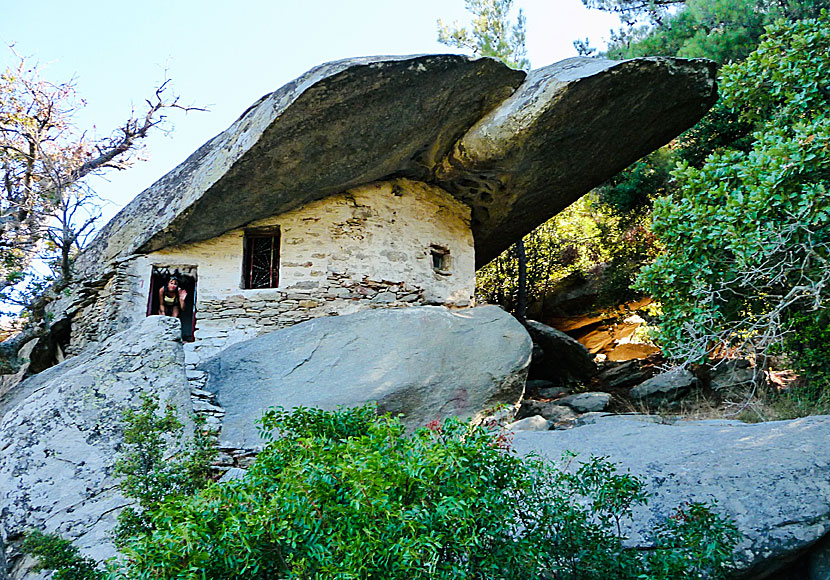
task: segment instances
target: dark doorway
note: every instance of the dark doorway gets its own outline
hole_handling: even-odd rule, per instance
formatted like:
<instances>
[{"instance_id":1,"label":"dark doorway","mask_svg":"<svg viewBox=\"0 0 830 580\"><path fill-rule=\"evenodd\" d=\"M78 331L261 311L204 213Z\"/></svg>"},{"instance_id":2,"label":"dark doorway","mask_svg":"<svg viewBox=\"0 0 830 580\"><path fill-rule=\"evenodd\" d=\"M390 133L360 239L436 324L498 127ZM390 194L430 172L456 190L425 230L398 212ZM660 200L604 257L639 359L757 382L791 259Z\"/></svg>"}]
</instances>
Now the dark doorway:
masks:
<instances>
[{"instance_id":1,"label":"dark doorway","mask_svg":"<svg viewBox=\"0 0 830 580\"><path fill-rule=\"evenodd\" d=\"M148 299L147 316L160 314L160 307L159 290L166 285L173 275L178 279L178 287L187 291L184 307L179 314L182 330L182 339L187 342L195 341L194 335L196 322L196 301L197 279L195 266L154 266L151 273L150 290Z\"/></svg>"}]
</instances>

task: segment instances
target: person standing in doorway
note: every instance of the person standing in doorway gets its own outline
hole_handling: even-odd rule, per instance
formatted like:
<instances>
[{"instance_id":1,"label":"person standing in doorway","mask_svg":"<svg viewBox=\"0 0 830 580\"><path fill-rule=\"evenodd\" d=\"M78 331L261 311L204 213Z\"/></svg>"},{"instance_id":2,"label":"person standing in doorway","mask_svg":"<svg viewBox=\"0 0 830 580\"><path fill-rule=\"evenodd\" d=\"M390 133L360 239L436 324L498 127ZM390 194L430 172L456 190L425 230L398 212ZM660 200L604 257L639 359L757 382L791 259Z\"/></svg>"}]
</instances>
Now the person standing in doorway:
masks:
<instances>
[{"instance_id":1,"label":"person standing in doorway","mask_svg":"<svg viewBox=\"0 0 830 580\"><path fill-rule=\"evenodd\" d=\"M179 279L174 275L171 276L166 285L159 288L159 315L171 316L178 318L185 307L185 301L187 297L187 292L184 288L179 288Z\"/></svg>"}]
</instances>

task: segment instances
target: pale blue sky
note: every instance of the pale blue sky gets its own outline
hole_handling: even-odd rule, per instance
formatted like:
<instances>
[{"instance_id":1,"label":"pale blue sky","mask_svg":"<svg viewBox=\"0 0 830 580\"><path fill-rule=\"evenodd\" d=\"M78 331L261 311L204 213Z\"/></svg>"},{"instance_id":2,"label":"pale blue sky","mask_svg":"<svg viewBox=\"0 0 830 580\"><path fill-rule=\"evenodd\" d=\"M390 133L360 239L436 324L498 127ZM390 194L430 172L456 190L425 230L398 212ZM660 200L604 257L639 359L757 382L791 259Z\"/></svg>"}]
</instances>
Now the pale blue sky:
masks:
<instances>
[{"instance_id":1,"label":"pale blue sky","mask_svg":"<svg viewBox=\"0 0 830 580\"><path fill-rule=\"evenodd\" d=\"M113 202L104 210L107 219L128 201L183 160L209 138L228 127L253 101L322 62L363 55L453 52L436 41L436 19L467 21L463 0L423 0L416 2L353 0L345 3L332 0L281 1L149 0L142 2L40 0L0 0L0 43L15 43L18 53L33 57L43 65L43 75L56 82L76 78L78 92L89 104L77 117L78 127L106 132L127 117L133 102L139 111L143 100L163 78L165 66L182 101L210 108L208 113L170 114L172 132L148 138L146 154L150 160L94 185L101 195ZM534 68L576 55L571 41L589 36L597 45L618 22L610 15L584 9L580 0L516 0L516 5L524 9L528 22L527 47ZM11 56L3 50L0 62L4 68Z\"/></svg>"}]
</instances>

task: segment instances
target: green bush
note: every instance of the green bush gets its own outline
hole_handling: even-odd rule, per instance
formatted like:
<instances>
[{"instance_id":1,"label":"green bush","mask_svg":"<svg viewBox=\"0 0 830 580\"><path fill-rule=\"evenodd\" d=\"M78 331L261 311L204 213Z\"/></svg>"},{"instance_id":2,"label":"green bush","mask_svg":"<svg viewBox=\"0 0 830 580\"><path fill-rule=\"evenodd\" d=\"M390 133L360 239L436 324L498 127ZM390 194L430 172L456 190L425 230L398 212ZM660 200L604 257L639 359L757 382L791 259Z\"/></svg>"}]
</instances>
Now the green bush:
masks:
<instances>
[{"instance_id":1,"label":"green bush","mask_svg":"<svg viewBox=\"0 0 830 580\"><path fill-rule=\"evenodd\" d=\"M135 504L122 510L113 534L116 545L120 547L127 541L139 535L150 533L153 527L150 515L159 508L162 502L174 496L187 497L210 482L210 465L217 452L212 437L203 429L203 425L197 418L194 436L185 440L184 427L175 414L175 409L168 404L162 413L157 396L142 394L140 407L136 411L129 409L124 412L124 446L115 465L115 474L122 477L120 487L125 497L136 500Z\"/></svg>"},{"instance_id":2,"label":"green bush","mask_svg":"<svg viewBox=\"0 0 830 580\"><path fill-rule=\"evenodd\" d=\"M34 531L27 536L23 550L39 558L39 569L55 569L57 580L220 579L517 579L687 579L724 577L738 534L733 525L702 504L685 505L655 531L652 548L642 551L624 547L624 528L633 507L647 502L641 479L620 472L603 458L592 458L577 469L560 469L536 456L518 457L503 431L454 419L434 423L408 436L399 420L376 416L373 406L329 412L314 409L270 410L260 423L268 444L243 479L205 486L206 455L196 447L175 442L182 427L169 408L160 414L156 399L145 398L139 411L127 413L127 443L119 464L125 494L138 500L127 521L121 520L116 536L123 555L104 572L63 538ZM172 446L183 454L178 459L163 461Z\"/></svg>"},{"instance_id":3,"label":"green bush","mask_svg":"<svg viewBox=\"0 0 830 580\"><path fill-rule=\"evenodd\" d=\"M237 579L295 578L310 579L479 579L722 578L737 537L734 527L701 505L687 506L657 532L653 550L639 551L624 548L622 527L633 506L646 502L641 481L594 457L574 472L561 470L537 457L520 457L510 450L510 441L499 431L452 419L407 434L399 421L388 417L376 418L372 406L334 412L306 409L269 411L261 423L269 443L243 479L208 486L189 497L175 496L164 500L150 516L154 530L124 545L127 564L120 572L122 578Z\"/></svg>"},{"instance_id":4,"label":"green bush","mask_svg":"<svg viewBox=\"0 0 830 580\"><path fill-rule=\"evenodd\" d=\"M779 393L777 404L790 416L803 416L809 414L824 414L830 411L830 308L811 311L792 313L785 322L788 329L781 348L801 378L798 384Z\"/></svg>"},{"instance_id":5,"label":"green bush","mask_svg":"<svg viewBox=\"0 0 830 580\"><path fill-rule=\"evenodd\" d=\"M830 298L830 267L830 123L828 87L830 80L830 17L824 12L820 19L772 25L758 48L742 63L723 67L720 81L723 105L735 114L740 122L755 127L751 142L742 144L743 149L729 149L710 154L700 168L684 163L674 173L680 191L655 203L652 226L664 249L653 264L643 269L638 281L639 288L658 299L663 309L660 340L666 351L676 358L699 360L714 350L762 353L781 340L783 322L790 313L810 309Z\"/></svg>"},{"instance_id":6,"label":"green bush","mask_svg":"<svg viewBox=\"0 0 830 580\"><path fill-rule=\"evenodd\" d=\"M152 514L166 501L174 497L189 496L209 482L211 463L217 452L212 438L197 419L194 437L184 438L184 425L177 419L174 408L168 405L162 413L157 396L142 394L139 410L127 409L124 414L124 443L115 466L115 474L122 476L120 487L124 496L135 500L135 504L122 510L112 534L114 542L119 548L139 537L151 534L153 530ZM92 559L80 555L78 548L57 534L49 534L36 530L27 533L21 547L22 551L39 559L35 570L55 570L54 580L103 580L105 574Z\"/></svg>"},{"instance_id":7,"label":"green bush","mask_svg":"<svg viewBox=\"0 0 830 580\"><path fill-rule=\"evenodd\" d=\"M81 555L77 547L68 540L54 534L47 534L34 530L27 534L21 546L23 552L37 558L38 562L32 571L55 570L52 580L103 580L105 576L103 571L97 568L97 563L92 559Z\"/></svg>"}]
</instances>

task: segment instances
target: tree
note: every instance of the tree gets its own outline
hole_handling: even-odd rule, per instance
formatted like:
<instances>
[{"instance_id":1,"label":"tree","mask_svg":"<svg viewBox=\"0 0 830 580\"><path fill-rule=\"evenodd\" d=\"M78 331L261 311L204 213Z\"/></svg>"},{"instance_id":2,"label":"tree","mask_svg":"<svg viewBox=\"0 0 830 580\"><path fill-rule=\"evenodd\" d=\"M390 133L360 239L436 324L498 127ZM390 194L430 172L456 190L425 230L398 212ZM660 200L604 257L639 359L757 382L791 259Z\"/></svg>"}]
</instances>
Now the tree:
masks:
<instances>
[{"instance_id":1,"label":"tree","mask_svg":"<svg viewBox=\"0 0 830 580\"><path fill-rule=\"evenodd\" d=\"M825 0L582 0L586 7L619 14L624 27L612 34L605 56L618 59L654 55L709 58L721 64L742 60L757 47L766 25L783 18L791 21L817 17L823 9L830 8L830 1ZM587 47L586 41L577 41L581 47Z\"/></svg>"},{"instance_id":2,"label":"tree","mask_svg":"<svg viewBox=\"0 0 830 580\"><path fill-rule=\"evenodd\" d=\"M658 298L663 308L660 338L667 351L679 360L696 361L714 352L736 350L763 356L784 337L789 317L800 312L822 313L830 297L830 89L830 17L825 13L819 18L790 23L781 21L769 27L759 47L744 62L723 67L720 81L723 105L754 129L747 148L726 148L709 155L699 169L685 162L673 173L680 187L676 194L663 198L655 206L653 230L665 248L656 261L642 272L638 285Z\"/></svg>"},{"instance_id":3,"label":"tree","mask_svg":"<svg viewBox=\"0 0 830 580\"><path fill-rule=\"evenodd\" d=\"M528 69L531 65L526 56L526 49L525 45L526 33L525 29L526 21L522 10L519 10L515 22L511 21L512 0L465 0L465 8L474 16L470 28L460 26L457 22L451 27L444 24L442 20L438 19L438 41L446 45L470 51L476 56L493 57L513 68Z\"/></svg>"},{"instance_id":4,"label":"tree","mask_svg":"<svg viewBox=\"0 0 830 580\"><path fill-rule=\"evenodd\" d=\"M167 95L169 81L165 80L146 101L147 107L143 115L131 114L125 122L106 137L95 139L73 125L73 115L86 103L78 98L73 81L55 84L42 78L37 65L32 65L12 51L18 63L0 73L0 301L6 305L24 309L30 323L20 334L0 344L0 358L13 357L21 345L45 331L42 321L44 302L49 297L42 292L46 283L53 282L53 292L72 281L72 260L90 235L100 214L94 193L89 187L88 178L113 170L123 170L134 164L141 141L164 122L163 110L173 108L189 111L197 108L180 105L178 97ZM53 275L44 281L32 271L32 264L40 257L53 268Z\"/></svg>"},{"instance_id":5,"label":"tree","mask_svg":"<svg viewBox=\"0 0 830 580\"><path fill-rule=\"evenodd\" d=\"M654 0L582 0L587 7L620 14L623 28L614 33L603 56L610 58L628 58L657 55L710 58L721 64L742 61L759 45L765 26L780 18L794 22L809 16L817 16L823 7L830 7L829 0L786 0L770 2L763 0L684 0L680 2ZM651 204L656 197L678 195L678 182L670 170L679 162L694 168L701 168L710 154L725 150L748 152L752 149L754 125L721 98L697 125L678 137L671 145L645 157L598 188L599 201L613 213L630 211L633 207L644 225L651 221ZM586 40L574 43L583 54L593 51ZM624 268L633 273L639 266L623 261Z\"/></svg>"},{"instance_id":6,"label":"tree","mask_svg":"<svg viewBox=\"0 0 830 580\"><path fill-rule=\"evenodd\" d=\"M645 17L653 24L660 24L669 12L671 8L685 3L686 0L583 0L583 4L589 8L619 14L622 21L629 25L633 25Z\"/></svg>"}]
</instances>

